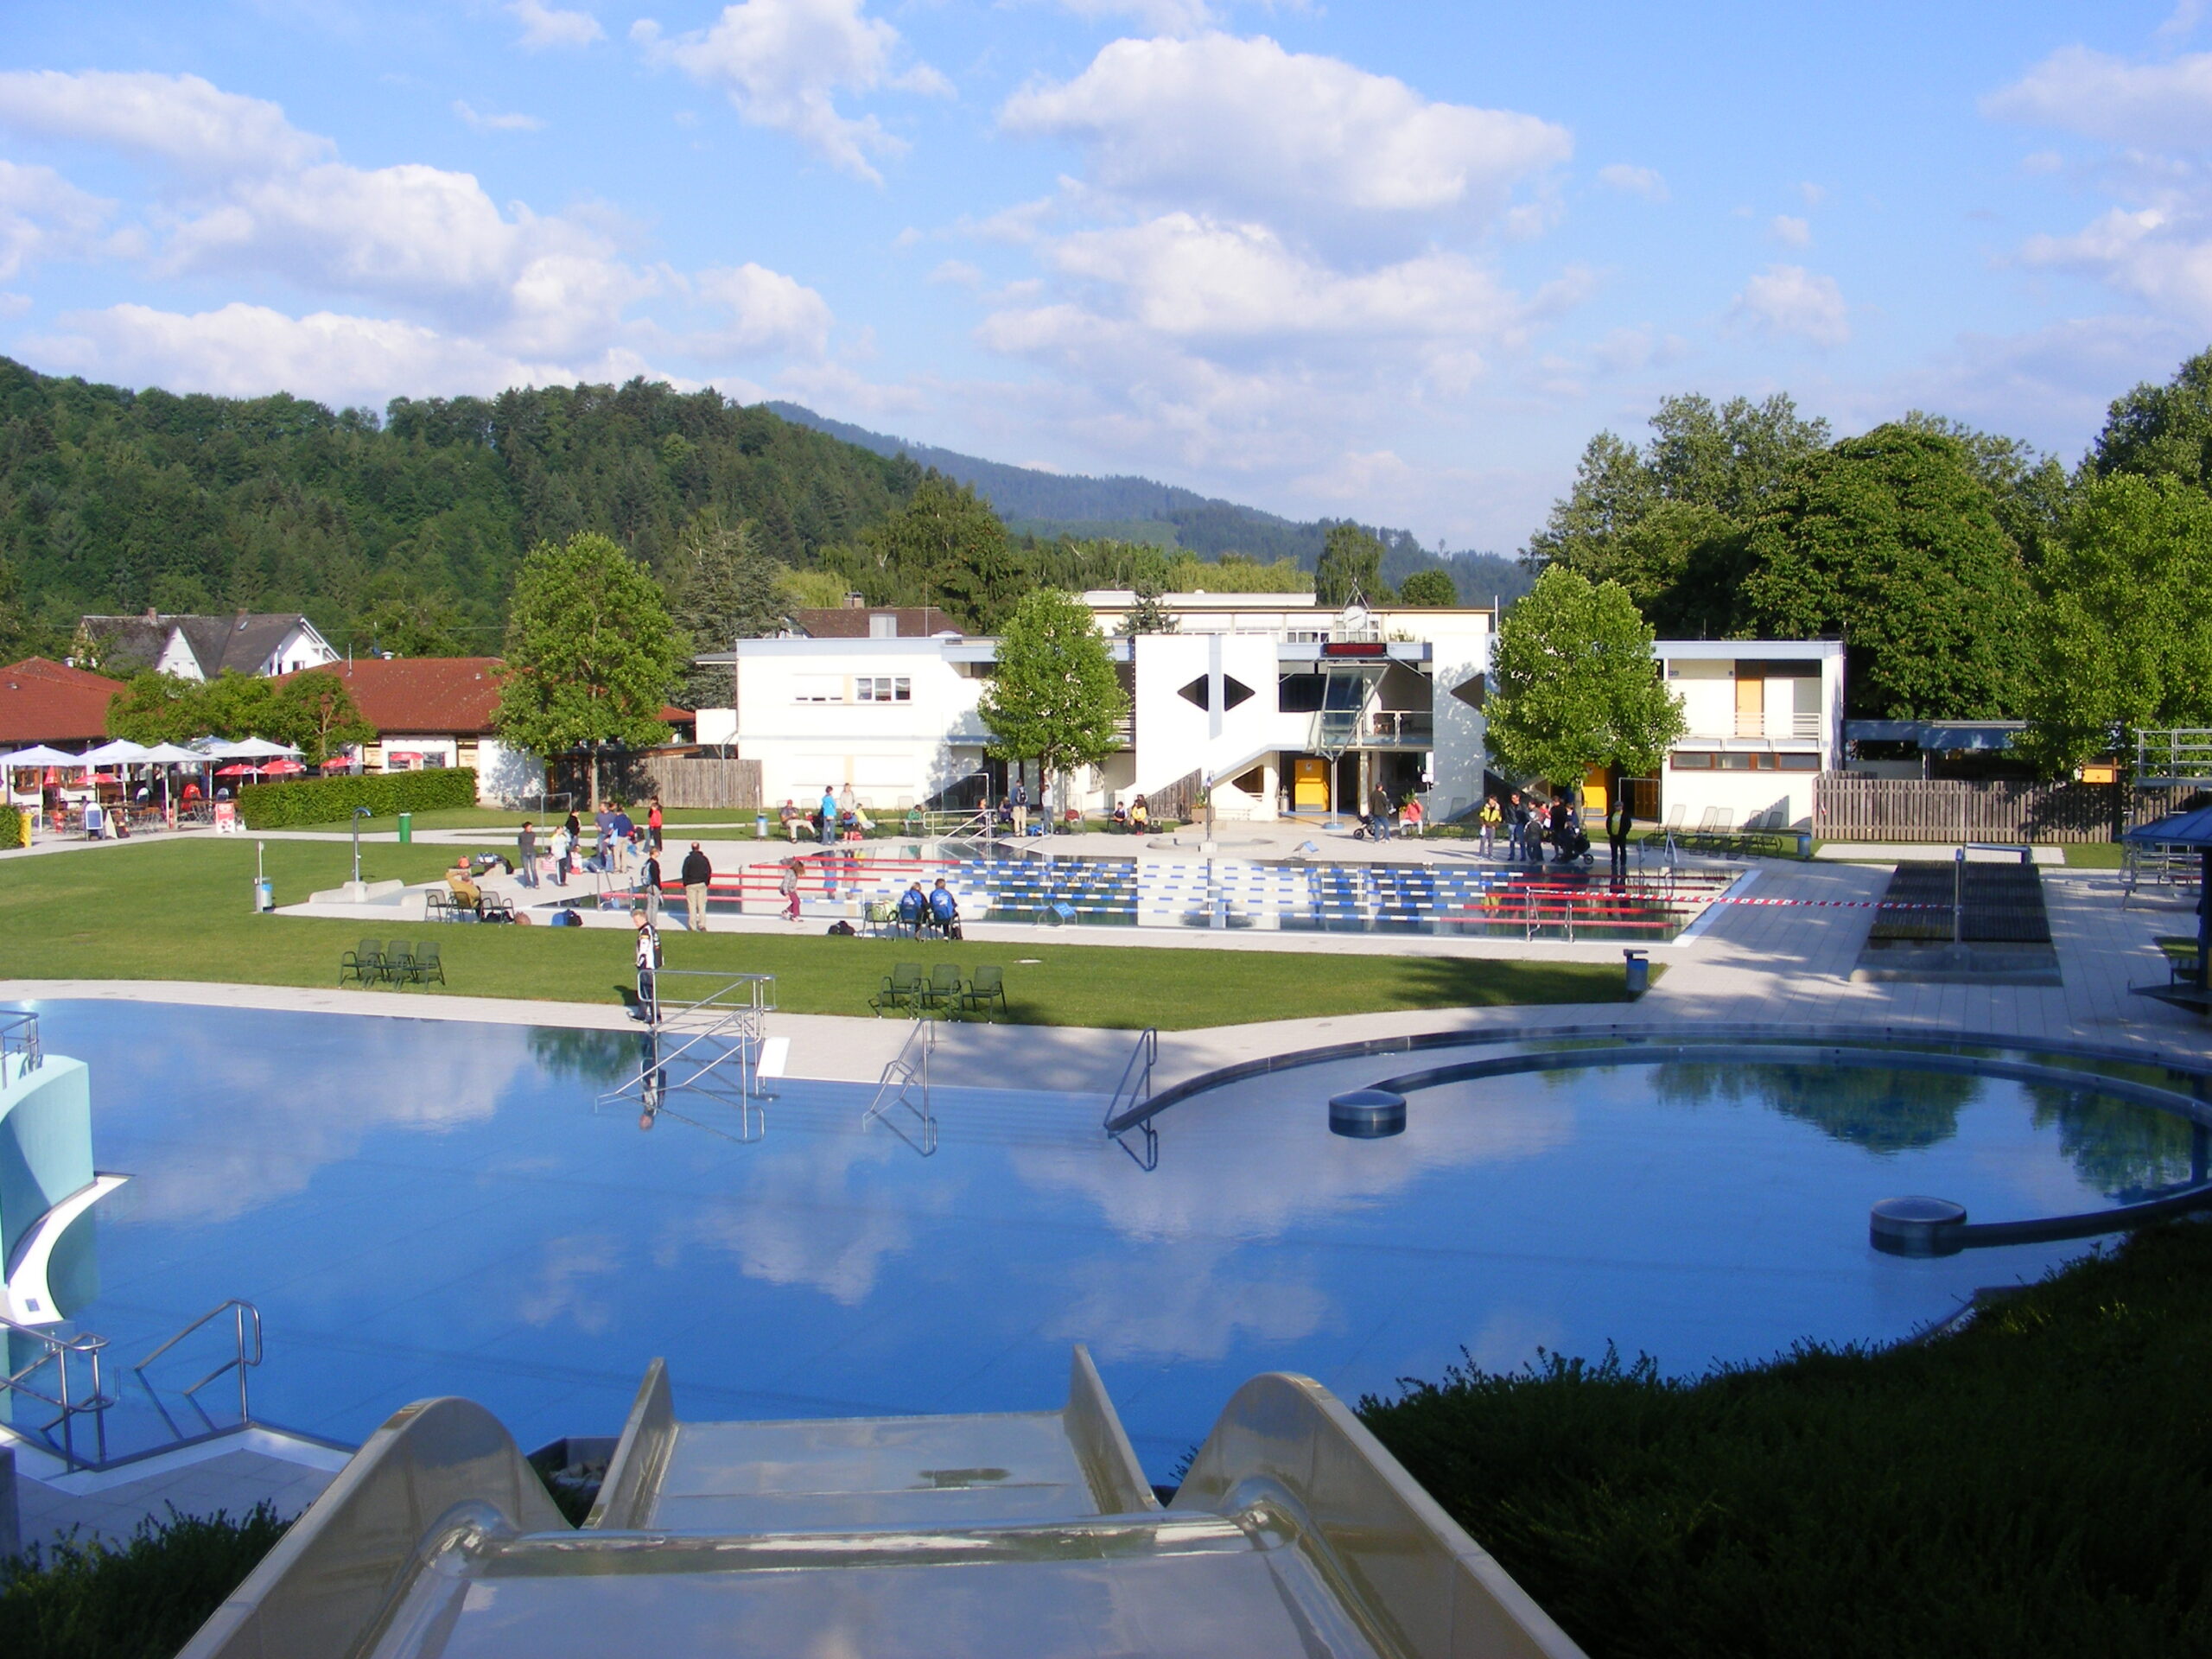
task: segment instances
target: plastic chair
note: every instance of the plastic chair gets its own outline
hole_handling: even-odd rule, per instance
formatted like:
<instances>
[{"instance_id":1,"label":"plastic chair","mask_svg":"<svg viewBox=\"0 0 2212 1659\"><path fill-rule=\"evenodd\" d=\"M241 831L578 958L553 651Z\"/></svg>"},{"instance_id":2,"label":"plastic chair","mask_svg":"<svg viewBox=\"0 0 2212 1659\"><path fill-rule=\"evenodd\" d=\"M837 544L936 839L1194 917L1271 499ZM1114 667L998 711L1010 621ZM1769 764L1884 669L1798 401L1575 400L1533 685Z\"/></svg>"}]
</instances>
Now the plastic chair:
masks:
<instances>
[{"instance_id":1,"label":"plastic chair","mask_svg":"<svg viewBox=\"0 0 2212 1659\"><path fill-rule=\"evenodd\" d=\"M884 978L879 993L870 998L870 1006L878 1016L887 1011L920 1010L925 988L922 967L918 963L899 963Z\"/></svg>"},{"instance_id":2,"label":"plastic chair","mask_svg":"<svg viewBox=\"0 0 2212 1659\"><path fill-rule=\"evenodd\" d=\"M960 995L959 1008L962 1013L988 1013L994 1007L1001 1014L1007 1013L1007 1003L1004 988L1002 967L983 964L976 969L966 989Z\"/></svg>"},{"instance_id":3,"label":"plastic chair","mask_svg":"<svg viewBox=\"0 0 2212 1659\"><path fill-rule=\"evenodd\" d=\"M338 973L338 983L344 986L350 972L357 984L365 988L382 978L385 968L384 947L381 941L364 938L354 949L341 953Z\"/></svg>"},{"instance_id":4,"label":"plastic chair","mask_svg":"<svg viewBox=\"0 0 2212 1659\"><path fill-rule=\"evenodd\" d=\"M921 991L921 1006L924 1010L940 1008L950 1011L955 1007L963 995L965 985L963 975L958 965L940 963L932 968L930 979Z\"/></svg>"}]
</instances>

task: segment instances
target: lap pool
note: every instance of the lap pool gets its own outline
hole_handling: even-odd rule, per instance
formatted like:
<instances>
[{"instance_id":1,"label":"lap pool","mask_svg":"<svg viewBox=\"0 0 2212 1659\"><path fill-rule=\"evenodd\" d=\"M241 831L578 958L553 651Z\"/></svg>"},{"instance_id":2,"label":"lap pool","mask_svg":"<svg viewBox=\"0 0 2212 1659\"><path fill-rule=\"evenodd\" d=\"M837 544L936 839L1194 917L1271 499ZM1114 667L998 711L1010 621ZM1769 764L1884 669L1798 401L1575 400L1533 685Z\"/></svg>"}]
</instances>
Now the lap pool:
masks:
<instances>
[{"instance_id":1,"label":"lap pool","mask_svg":"<svg viewBox=\"0 0 2212 1659\"><path fill-rule=\"evenodd\" d=\"M1158 1166L1148 1172L1100 1132L1100 1096L938 1087L934 1157L861 1119L872 1087L782 1081L761 1139L742 1143L730 1108L674 1094L648 1134L634 1105L594 1105L638 1066L634 1037L438 1022L67 1001L39 1005L47 1052L90 1062L97 1165L135 1177L97 1211L98 1293L73 1318L132 1354L228 1296L259 1306L268 1355L253 1383L257 1417L353 1441L411 1398L460 1393L488 1406L527 1446L568 1433L613 1433L649 1359L667 1357L683 1417L715 1419L1035 1409L1062 1396L1071 1342L1088 1341L1153 1478L1165 1479L1239 1382L1270 1368L1309 1372L1348 1400L1471 1357L1499 1369L1552 1351L1650 1353L1670 1372L1774 1354L1798 1339L1892 1340L1955 1310L1974 1288L2035 1277L2090 1242L2004 1246L1923 1261L1878 1255L1867 1243L1868 1205L1899 1193L1937 1193L1992 1221L2106 1207L2202 1179L2203 1136L2182 1118L2097 1089L1916 1069L1834 1071L1817 1065L1600 1065L1438 1084L1413 1093L1404 1134L1368 1141L1328 1133L1328 1096L1414 1067L1403 1054L1335 1061L1233 1083L1163 1112Z\"/></svg>"}]
</instances>

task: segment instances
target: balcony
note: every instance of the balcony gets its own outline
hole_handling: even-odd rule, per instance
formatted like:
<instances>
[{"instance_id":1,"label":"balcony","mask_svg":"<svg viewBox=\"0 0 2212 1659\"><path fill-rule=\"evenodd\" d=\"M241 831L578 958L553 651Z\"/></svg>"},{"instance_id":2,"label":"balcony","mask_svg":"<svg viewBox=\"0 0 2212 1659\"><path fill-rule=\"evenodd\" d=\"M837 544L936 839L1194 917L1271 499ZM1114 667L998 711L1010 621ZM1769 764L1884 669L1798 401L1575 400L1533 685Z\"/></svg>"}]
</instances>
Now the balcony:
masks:
<instances>
[{"instance_id":1,"label":"balcony","mask_svg":"<svg viewBox=\"0 0 2212 1659\"><path fill-rule=\"evenodd\" d=\"M1408 752L1430 750L1434 745L1433 717L1427 711L1389 711L1367 709L1360 711L1330 710L1316 715L1308 747L1311 752L1326 756L1357 749Z\"/></svg>"},{"instance_id":2,"label":"balcony","mask_svg":"<svg viewBox=\"0 0 2212 1659\"><path fill-rule=\"evenodd\" d=\"M1826 729L1822 716L1817 713L1736 711L1731 726L1723 726L1719 729L1691 731L1687 736L1704 741L1744 739L1769 741L1780 740L1818 741Z\"/></svg>"}]
</instances>

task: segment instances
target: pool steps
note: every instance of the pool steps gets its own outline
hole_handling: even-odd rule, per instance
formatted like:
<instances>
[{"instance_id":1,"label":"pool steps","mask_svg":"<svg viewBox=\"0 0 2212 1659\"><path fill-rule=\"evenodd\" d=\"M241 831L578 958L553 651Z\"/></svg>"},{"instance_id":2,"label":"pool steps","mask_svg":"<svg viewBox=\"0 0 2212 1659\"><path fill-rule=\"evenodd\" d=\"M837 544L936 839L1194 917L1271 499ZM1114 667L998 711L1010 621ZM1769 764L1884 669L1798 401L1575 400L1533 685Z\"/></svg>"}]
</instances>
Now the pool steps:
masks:
<instances>
[{"instance_id":1,"label":"pool steps","mask_svg":"<svg viewBox=\"0 0 2212 1659\"><path fill-rule=\"evenodd\" d=\"M1255 1377L1233 1397L1166 1507L1147 1483L1086 1351L1076 1347L1064 1407L1038 1413L722 1423L680 1421L662 1362L648 1370L590 1516L570 1529L497 1420L467 1400L428 1400L395 1414L187 1647L179 1658L557 1659L627 1650L671 1659L832 1654L855 1659L915 1656L1298 1655L1325 1659L1580 1659L1580 1650L1318 1382L1280 1373Z\"/></svg>"}]
</instances>

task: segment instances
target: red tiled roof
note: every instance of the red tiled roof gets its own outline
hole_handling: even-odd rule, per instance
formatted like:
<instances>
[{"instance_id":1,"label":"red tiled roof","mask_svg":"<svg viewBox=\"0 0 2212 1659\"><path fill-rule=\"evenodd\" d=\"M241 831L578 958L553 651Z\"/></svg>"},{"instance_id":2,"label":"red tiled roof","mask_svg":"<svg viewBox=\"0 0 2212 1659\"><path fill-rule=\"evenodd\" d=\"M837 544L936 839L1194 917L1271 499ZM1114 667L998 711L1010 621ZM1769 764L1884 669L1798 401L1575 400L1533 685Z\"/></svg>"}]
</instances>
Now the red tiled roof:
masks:
<instances>
[{"instance_id":1,"label":"red tiled roof","mask_svg":"<svg viewBox=\"0 0 2212 1659\"><path fill-rule=\"evenodd\" d=\"M873 618L893 617L898 638L927 638L944 632L960 632L957 623L939 608L926 607L801 607L792 613L793 620L806 635L816 639L871 637Z\"/></svg>"},{"instance_id":2,"label":"red tiled roof","mask_svg":"<svg viewBox=\"0 0 2212 1659\"><path fill-rule=\"evenodd\" d=\"M105 716L110 700L124 688L119 682L35 657L0 670L0 749L13 749L41 743L98 742L106 738Z\"/></svg>"},{"instance_id":3,"label":"red tiled roof","mask_svg":"<svg viewBox=\"0 0 2212 1659\"><path fill-rule=\"evenodd\" d=\"M333 663L302 672L333 675L346 683L359 711L383 735L488 735L493 732L503 658L362 658L351 663ZM691 712L670 707L660 712L663 721L692 720Z\"/></svg>"},{"instance_id":4,"label":"red tiled roof","mask_svg":"<svg viewBox=\"0 0 2212 1659\"><path fill-rule=\"evenodd\" d=\"M333 663L301 672L331 675L343 681L362 716L382 734L432 735L491 734L503 660L490 656L468 658L363 658L349 663Z\"/></svg>"}]
</instances>

